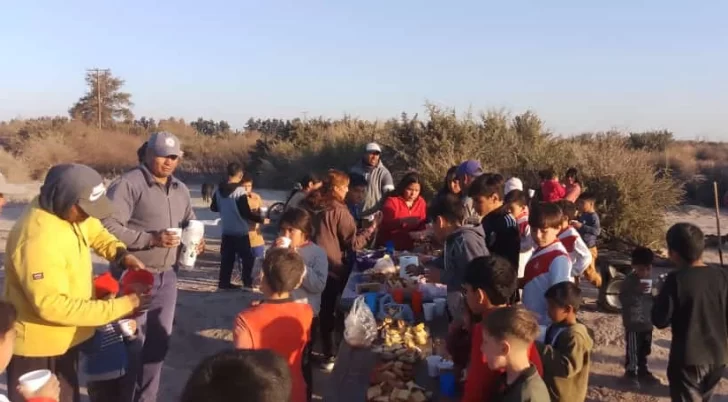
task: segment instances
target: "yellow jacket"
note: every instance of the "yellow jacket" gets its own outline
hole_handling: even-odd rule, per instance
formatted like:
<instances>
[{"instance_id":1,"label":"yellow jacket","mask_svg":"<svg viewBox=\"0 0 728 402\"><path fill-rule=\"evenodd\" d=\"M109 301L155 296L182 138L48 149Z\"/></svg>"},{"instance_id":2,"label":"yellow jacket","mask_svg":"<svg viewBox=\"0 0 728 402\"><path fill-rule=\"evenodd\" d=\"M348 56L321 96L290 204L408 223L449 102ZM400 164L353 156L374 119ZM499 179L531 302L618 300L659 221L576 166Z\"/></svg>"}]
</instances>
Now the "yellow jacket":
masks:
<instances>
[{"instance_id":1,"label":"yellow jacket","mask_svg":"<svg viewBox=\"0 0 728 402\"><path fill-rule=\"evenodd\" d=\"M83 342L92 336L96 327L112 322L133 312L134 308L129 297L122 297L111 300L93 300L93 274L91 250L110 261L114 259L119 249L126 247L105 229L99 220L91 217L79 224L72 224L40 208L36 198L13 226L8 236L5 259L6 278L3 297L16 307L18 315L15 327L17 333L14 354L31 357L48 357L62 355L70 348Z\"/></svg>"}]
</instances>

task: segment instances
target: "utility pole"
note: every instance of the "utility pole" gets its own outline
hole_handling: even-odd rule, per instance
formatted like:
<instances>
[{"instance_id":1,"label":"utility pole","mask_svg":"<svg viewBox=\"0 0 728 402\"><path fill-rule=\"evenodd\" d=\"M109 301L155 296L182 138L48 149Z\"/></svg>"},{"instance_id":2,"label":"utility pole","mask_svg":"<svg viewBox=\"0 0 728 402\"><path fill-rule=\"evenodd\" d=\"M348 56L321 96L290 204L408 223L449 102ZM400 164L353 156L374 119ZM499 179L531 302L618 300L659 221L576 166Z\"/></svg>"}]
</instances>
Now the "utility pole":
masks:
<instances>
[{"instance_id":1,"label":"utility pole","mask_svg":"<svg viewBox=\"0 0 728 402\"><path fill-rule=\"evenodd\" d=\"M97 110L98 126L99 130L101 129L102 119L102 108L101 85L101 73L108 74L110 71L110 69L104 69L95 68L91 69L87 69L87 72L95 72L96 76L97 96Z\"/></svg>"}]
</instances>

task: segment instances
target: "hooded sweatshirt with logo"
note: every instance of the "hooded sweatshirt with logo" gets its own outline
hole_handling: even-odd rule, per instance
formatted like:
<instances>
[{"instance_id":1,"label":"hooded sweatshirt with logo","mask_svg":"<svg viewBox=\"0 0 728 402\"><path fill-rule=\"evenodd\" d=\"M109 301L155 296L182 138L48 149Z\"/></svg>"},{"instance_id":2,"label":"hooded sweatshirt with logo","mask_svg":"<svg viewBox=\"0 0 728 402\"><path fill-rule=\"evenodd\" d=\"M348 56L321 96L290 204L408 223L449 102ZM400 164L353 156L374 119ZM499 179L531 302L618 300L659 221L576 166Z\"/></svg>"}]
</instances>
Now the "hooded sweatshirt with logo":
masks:
<instances>
[{"instance_id":1,"label":"hooded sweatshirt with logo","mask_svg":"<svg viewBox=\"0 0 728 402\"><path fill-rule=\"evenodd\" d=\"M98 219L91 217L80 223L71 223L55 215L66 210L78 200L58 198L62 192L55 192L51 190L37 198L27 207L9 233L6 249L4 299L13 304L17 311L17 319L14 327L17 333L14 354L29 357L46 357L59 356L92 337L96 328L117 320L131 313L135 309L128 295L108 301L93 301L93 269L90 250L110 261L114 261L125 252L125 245L106 230Z\"/></svg>"},{"instance_id":2,"label":"hooded sweatshirt with logo","mask_svg":"<svg viewBox=\"0 0 728 402\"><path fill-rule=\"evenodd\" d=\"M547 330L543 344L536 344L541 350L541 360L543 367L543 377L549 390L552 402L560 401L569 402L584 401L586 397L589 375L591 351L594 345L591 332L585 325L578 323L571 325L564 323L558 323L550 326Z\"/></svg>"}]
</instances>

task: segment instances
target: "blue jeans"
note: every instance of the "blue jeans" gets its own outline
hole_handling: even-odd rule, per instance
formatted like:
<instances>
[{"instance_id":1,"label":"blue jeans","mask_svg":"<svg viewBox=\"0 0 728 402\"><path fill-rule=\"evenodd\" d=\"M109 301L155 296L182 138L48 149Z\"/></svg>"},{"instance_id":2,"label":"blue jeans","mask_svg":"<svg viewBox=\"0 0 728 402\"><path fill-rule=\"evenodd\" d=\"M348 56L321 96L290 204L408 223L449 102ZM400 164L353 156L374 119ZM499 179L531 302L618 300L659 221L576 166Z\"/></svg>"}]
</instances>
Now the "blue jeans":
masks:
<instances>
[{"instance_id":1,"label":"blue jeans","mask_svg":"<svg viewBox=\"0 0 728 402\"><path fill-rule=\"evenodd\" d=\"M138 326L137 338L129 343L129 365L123 389L131 395L125 395L123 400L135 402L156 402L160 383L161 373L165 358L170 346L177 296L177 275L174 269L160 273L153 274L155 278L152 290L152 300L149 309L136 318Z\"/></svg>"},{"instance_id":2,"label":"blue jeans","mask_svg":"<svg viewBox=\"0 0 728 402\"><path fill-rule=\"evenodd\" d=\"M251 248L252 254L254 258L263 258L265 253L265 245L261 245L263 246L256 246Z\"/></svg>"}]
</instances>

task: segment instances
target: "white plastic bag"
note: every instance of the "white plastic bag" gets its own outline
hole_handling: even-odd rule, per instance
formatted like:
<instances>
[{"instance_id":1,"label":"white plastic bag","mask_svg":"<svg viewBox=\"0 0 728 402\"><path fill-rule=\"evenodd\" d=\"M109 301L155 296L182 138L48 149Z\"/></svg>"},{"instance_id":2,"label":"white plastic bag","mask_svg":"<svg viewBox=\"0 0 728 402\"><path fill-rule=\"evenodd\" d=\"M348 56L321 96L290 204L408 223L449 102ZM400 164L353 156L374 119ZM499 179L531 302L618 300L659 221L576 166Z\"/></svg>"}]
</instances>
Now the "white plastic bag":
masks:
<instances>
[{"instance_id":1,"label":"white plastic bag","mask_svg":"<svg viewBox=\"0 0 728 402\"><path fill-rule=\"evenodd\" d=\"M344 338L349 345L357 347L369 347L377 337L377 323L370 309L365 302L364 296L358 296L355 300L351 309L345 320Z\"/></svg>"}]
</instances>

